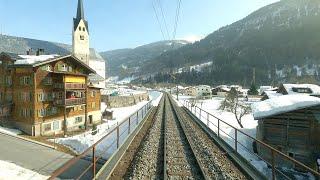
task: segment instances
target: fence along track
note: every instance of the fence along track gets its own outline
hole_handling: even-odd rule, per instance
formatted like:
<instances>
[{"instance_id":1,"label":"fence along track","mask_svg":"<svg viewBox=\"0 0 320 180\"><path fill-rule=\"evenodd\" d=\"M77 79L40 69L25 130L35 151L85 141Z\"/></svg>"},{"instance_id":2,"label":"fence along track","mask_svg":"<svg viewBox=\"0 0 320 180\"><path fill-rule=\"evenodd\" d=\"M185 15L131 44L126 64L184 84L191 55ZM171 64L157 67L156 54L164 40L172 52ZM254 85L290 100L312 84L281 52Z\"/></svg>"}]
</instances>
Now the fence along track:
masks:
<instances>
[{"instance_id":1,"label":"fence along track","mask_svg":"<svg viewBox=\"0 0 320 180\"><path fill-rule=\"evenodd\" d=\"M221 150L215 145L213 141L192 119L185 111L176 105L168 95L164 94L156 113L152 120L148 121L132 142L127 150L113 171L109 179L247 179L239 170L228 158L225 152Z\"/></svg>"},{"instance_id":2,"label":"fence along track","mask_svg":"<svg viewBox=\"0 0 320 180\"><path fill-rule=\"evenodd\" d=\"M166 100L167 102L165 106L166 110L166 114L165 120L166 118L165 129L165 150L164 148L165 153L164 158L165 156L164 173L164 179L207 179L194 153L190 143L180 123L177 115L173 108L174 108L172 103L166 94Z\"/></svg>"},{"instance_id":3,"label":"fence along track","mask_svg":"<svg viewBox=\"0 0 320 180\"><path fill-rule=\"evenodd\" d=\"M162 121L164 106L164 98L162 98L155 114L146 125L142 129L132 142L129 147L125 154L115 168L112 173L109 179L149 179L154 178L158 179L161 177L162 169L157 168L161 166L156 166L159 162L159 154L163 154L158 152L162 149L159 145L163 144L160 141Z\"/></svg>"},{"instance_id":4,"label":"fence along track","mask_svg":"<svg viewBox=\"0 0 320 180\"><path fill-rule=\"evenodd\" d=\"M212 138L207 135L199 125L195 123L191 117L182 109L176 106L173 106L176 113L179 115L181 123L183 126L192 146L199 162L200 166L203 170L209 179L248 179L234 164L227 156L225 152L220 149L213 141ZM170 100L174 103L170 96Z\"/></svg>"}]
</instances>

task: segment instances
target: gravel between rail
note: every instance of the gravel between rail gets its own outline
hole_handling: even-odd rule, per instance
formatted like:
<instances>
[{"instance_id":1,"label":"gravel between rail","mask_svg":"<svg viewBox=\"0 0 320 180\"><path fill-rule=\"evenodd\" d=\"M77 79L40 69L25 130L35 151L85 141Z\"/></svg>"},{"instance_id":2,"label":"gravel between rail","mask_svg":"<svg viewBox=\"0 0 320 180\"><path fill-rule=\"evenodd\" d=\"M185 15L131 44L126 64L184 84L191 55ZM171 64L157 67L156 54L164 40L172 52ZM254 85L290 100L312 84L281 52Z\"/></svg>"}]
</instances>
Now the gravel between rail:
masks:
<instances>
[{"instance_id":1,"label":"gravel between rail","mask_svg":"<svg viewBox=\"0 0 320 180\"><path fill-rule=\"evenodd\" d=\"M111 178L114 179L247 179L235 165L228 158L225 152L220 149L214 142L189 115L185 110L177 106L169 95L164 94L153 116L149 119L130 145L128 149L112 173Z\"/></svg>"}]
</instances>

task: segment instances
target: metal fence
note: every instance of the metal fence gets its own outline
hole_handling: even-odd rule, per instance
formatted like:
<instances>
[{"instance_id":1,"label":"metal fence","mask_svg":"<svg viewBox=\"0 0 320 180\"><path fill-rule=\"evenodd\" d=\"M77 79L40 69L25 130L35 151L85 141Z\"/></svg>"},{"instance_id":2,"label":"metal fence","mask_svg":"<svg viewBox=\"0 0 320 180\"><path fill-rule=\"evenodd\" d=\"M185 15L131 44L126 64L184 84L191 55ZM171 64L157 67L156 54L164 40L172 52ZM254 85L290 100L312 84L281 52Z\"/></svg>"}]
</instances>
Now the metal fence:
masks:
<instances>
[{"instance_id":1,"label":"metal fence","mask_svg":"<svg viewBox=\"0 0 320 180\"><path fill-rule=\"evenodd\" d=\"M296 160L265 143L253 137L247 133L222 120L197 106L195 104L185 100L183 105L199 119L208 127L219 137L229 145L235 151L241 155L246 159L254 166L256 166L257 161L261 161L265 162L266 166L264 170L257 168L260 172L264 174L267 178L278 179L295 179L299 176L304 176L310 178L312 175L318 179L320 178L320 173L313 169ZM252 145L254 142L265 150L269 152L269 159L264 159L258 154L253 152ZM301 172L295 174L295 171L293 171L289 168L285 168L281 167L280 162L293 165L297 169ZM255 161L251 161L248 159L255 159Z\"/></svg>"},{"instance_id":2,"label":"metal fence","mask_svg":"<svg viewBox=\"0 0 320 180\"><path fill-rule=\"evenodd\" d=\"M113 153L117 151L122 144L130 133L134 130L145 117L151 108L151 101L150 101L137 111L121 122L117 126L112 129L105 135L82 153L66 162L64 165L52 173L51 177L48 179L53 179L57 178L62 179L94 179L98 171Z\"/></svg>"}]
</instances>

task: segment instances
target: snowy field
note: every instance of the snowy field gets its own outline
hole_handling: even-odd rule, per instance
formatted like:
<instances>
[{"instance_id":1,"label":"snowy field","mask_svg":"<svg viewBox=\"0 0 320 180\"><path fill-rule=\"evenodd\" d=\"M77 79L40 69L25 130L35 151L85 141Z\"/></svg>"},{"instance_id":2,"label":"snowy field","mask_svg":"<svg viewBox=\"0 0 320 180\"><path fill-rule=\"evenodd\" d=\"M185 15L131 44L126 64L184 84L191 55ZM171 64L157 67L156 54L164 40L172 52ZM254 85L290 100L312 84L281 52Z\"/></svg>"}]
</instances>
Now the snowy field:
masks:
<instances>
[{"instance_id":1,"label":"snowy field","mask_svg":"<svg viewBox=\"0 0 320 180\"><path fill-rule=\"evenodd\" d=\"M255 138L256 136L256 130L258 123L254 118L252 113L245 115L242 119L243 128L241 128L236 119L234 114L230 112L219 110L220 105L224 99L220 97L213 97L212 99L204 100L197 100L196 103L197 107L201 108L214 116L224 121L229 124L226 124L220 121L220 137L232 147L235 148L235 131L230 125L234 127ZM261 159L257 157L253 151L253 147L252 146L253 140L242 133L237 133L238 145L238 153L242 155L246 159L260 171L268 177L272 177L272 171L268 168L266 163ZM209 126L217 135L218 132L218 120L212 116L208 116L210 121ZM194 107L191 112L196 115L203 123L208 124L207 117L208 117L203 111L200 116L200 112L197 108L196 112ZM179 104L182 105L186 99L187 100L193 99L193 97L187 96L179 96ZM309 175L305 175L301 174L303 176L297 175L294 176L298 179L313 179L313 177ZM255 99L245 102L249 105L256 102L260 102ZM293 172L299 174L301 173ZM291 172L291 170L287 170ZM191 108L188 109L191 110Z\"/></svg>"},{"instance_id":2,"label":"snowy field","mask_svg":"<svg viewBox=\"0 0 320 180\"><path fill-rule=\"evenodd\" d=\"M113 131L115 127L119 124L121 124L120 129L120 145L122 141L123 142L129 133L128 126L128 121L126 121L129 117L131 115L131 130L136 127L138 123L143 119L146 113L145 109L141 110L136 114L137 111L146 105L147 105L148 101L143 101L133 106L120 108L112 108L113 114L113 120L102 120L105 122L102 124L97 126L97 132L94 136L91 132L85 132L85 133L70 137L56 139L57 143L65 145L70 148L77 153L81 153L83 152L99 140L108 134L108 137L103 140L97 147L97 153L102 156L106 159L116 150L116 145L115 141L116 137L116 131ZM160 100L162 95L159 93L150 92L150 96L152 100L151 105L157 105ZM106 108L106 104L101 104L102 112ZM120 123L125 122L122 124Z\"/></svg>"},{"instance_id":3,"label":"snowy field","mask_svg":"<svg viewBox=\"0 0 320 180\"><path fill-rule=\"evenodd\" d=\"M45 176L37 173L28 169L26 169L15 164L10 162L0 160L0 180L26 180L30 179L35 180L44 180L50 178L47 176Z\"/></svg>"}]
</instances>

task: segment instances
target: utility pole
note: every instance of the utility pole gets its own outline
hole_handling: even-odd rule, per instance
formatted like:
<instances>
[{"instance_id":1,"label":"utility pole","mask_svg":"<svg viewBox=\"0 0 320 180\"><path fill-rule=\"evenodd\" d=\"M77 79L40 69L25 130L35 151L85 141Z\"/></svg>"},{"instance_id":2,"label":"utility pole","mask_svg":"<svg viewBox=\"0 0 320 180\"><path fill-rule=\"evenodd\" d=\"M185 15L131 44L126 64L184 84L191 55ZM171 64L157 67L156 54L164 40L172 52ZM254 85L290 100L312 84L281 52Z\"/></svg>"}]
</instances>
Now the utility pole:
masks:
<instances>
[{"instance_id":1,"label":"utility pole","mask_svg":"<svg viewBox=\"0 0 320 180\"><path fill-rule=\"evenodd\" d=\"M253 68L253 84L256 84L256 75L255 68Z\"/></svg>"},{"instance_id":2,"label":"utility pole","mask_svg":"<svg viewBox=\"0 0 320 180\"><path fill-rule=\"evenodd\" d=\"M178 89L178 85L176 81L176 77L172 74L169 75L173 78L173 79L176 84L176 89L177 93L176 91L177 101L179 100L178 97L179 90Z\"/></svg>"}]
</instances>

